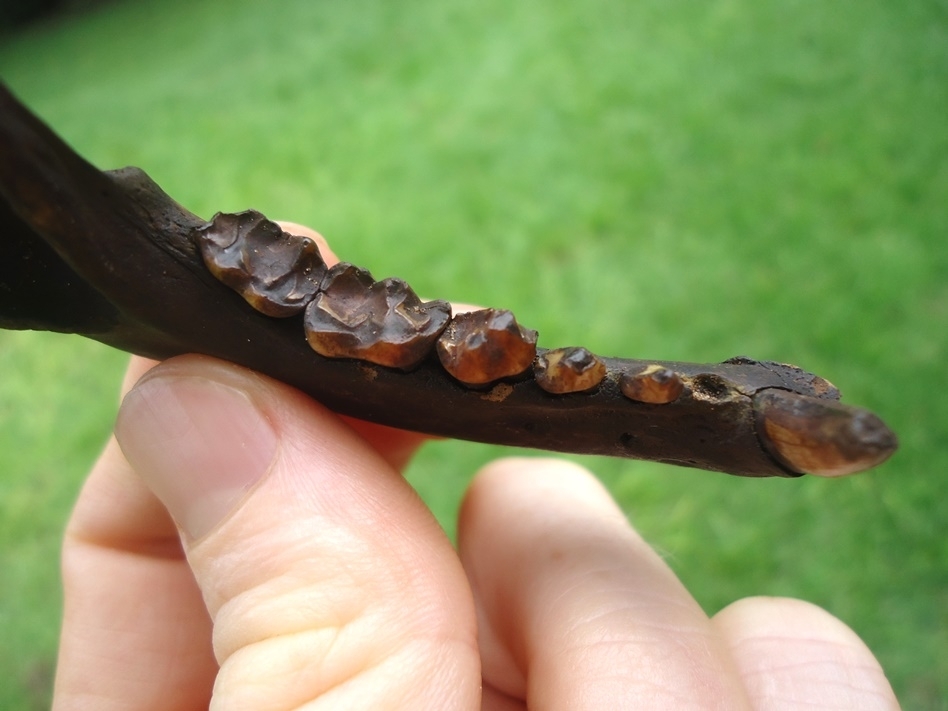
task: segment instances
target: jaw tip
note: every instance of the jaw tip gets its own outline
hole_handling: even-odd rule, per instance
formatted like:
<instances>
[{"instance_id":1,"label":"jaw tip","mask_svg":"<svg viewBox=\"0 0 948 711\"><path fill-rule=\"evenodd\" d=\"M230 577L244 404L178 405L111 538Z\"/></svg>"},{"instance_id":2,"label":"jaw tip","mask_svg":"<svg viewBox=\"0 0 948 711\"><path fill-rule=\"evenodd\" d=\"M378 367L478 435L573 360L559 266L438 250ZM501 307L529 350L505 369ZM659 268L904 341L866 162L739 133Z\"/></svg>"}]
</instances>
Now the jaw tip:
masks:
<instances>
[{"instance_id":1,"label":"jaw tip","mask_svg":"<svg viewBox=\"0 0 948 711\"><path fill-rule=\"evenodd\" d=\"M897 436L878 416L867 410L846 405L839 402L776 389L768 389L757 393L754 398L758 437L769 453L791 471L825 477L836 477L861 472L881 464L895 452L898 446Z\"/></svg>"}]
</instances>

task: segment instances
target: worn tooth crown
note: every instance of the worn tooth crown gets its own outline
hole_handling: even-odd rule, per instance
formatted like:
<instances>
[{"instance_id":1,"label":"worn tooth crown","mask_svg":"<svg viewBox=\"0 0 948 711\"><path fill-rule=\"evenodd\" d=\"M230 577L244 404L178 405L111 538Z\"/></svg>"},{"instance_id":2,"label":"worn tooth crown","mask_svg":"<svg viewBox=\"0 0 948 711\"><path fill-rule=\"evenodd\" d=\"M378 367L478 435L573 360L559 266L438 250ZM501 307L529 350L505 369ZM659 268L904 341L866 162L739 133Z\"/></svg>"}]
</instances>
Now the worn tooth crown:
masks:
<instances>
[{"instance_id":1,"label":"worn tooth crown","mask_svg":"<svg viewBox=\"0 0 948 711\"><path fill-rule=\"evenodd\" d=\"M340 263L331 268L324 279L320 291L307 307L304 316L304 329L310 346L321 355L334 358L354 358L389 367L405 370L417 367L430 353L435 341L447 325L451 315L450 305L444 301L422 302L405 281L392 278L376 282L368 271L345 263Z\"/></svg>"},{"instance_id":2,"label":"worn tooth crown","mask_svg":"<svg viewBox=\"0 0 948 711\"><path fill-rule=\"evenodd\" d=\"M606 374L606 365L601 359L583 347L568 347L546 351L538 356L534 365L534 376L537 383L545 391L556 394L587 392L599 386Z\"/></svg>"},{"instance_id":3,"label":"worn tooth crown","mask_svg":"<svg viewBox=\"0 0 948 711\"><path fill-rule=\"evenodd\" d=\"M256 309L269 316L286 317L301 313L317 292L326 267L315 242L311 239L287 234L275 223L266 219L260 212L251 210L235 214L218 213L211 221L196 230L199 249L207 267L218 279L238 292Z\"/></svg>"},{"instance_id":4,"label":"worn tooth crown","mask_svg":"<svg viewBox=\"0 0 948 711\"><path fill-rule=\"evenodd\" d=\"M633 401L651 404L667 404L679 398L684 391L684 384L680 375L672 370L659 364L652 364L638 371L624 373L620 379L620 389L625 396Z\"/></svg>"},{"instance_id":5,"label":"worn tooth crown","mask_svg":"<svg viewBox=\"0 0 948 711\"><path fill-rule=\"evenodd\" d=\"M537 332L520 326L510 311L494 309L484 309L456 315L436 343L437 354L444 368L455 378L466 385L477 386L485 385L504 378L520 375L531 366L536 356Z\"/></svg>"}]
</instances>

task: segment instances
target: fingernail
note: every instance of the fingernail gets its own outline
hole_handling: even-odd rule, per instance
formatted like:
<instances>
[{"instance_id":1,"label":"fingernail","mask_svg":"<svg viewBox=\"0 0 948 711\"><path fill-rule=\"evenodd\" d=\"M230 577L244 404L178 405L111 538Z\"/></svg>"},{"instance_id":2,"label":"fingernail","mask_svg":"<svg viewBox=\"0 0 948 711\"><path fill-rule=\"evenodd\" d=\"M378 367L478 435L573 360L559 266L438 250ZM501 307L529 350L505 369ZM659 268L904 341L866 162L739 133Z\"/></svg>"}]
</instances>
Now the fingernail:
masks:
<instances>
[{"instance_id":1,"label":"fingernail","mask_svg":"<svg viewBox=\"0 0 948 711\"><path fill-rule=\"evenodd\" d=\"M247 393L231 384L224 384L205 377L157 374L144 380L127 395L119 412L115 433L127 460L167 508L179 526L190 539L198 539L210 531L230 513L245 495L268 472L277 447L277 436L269 422Z\"/></svg>"}]
</instances>

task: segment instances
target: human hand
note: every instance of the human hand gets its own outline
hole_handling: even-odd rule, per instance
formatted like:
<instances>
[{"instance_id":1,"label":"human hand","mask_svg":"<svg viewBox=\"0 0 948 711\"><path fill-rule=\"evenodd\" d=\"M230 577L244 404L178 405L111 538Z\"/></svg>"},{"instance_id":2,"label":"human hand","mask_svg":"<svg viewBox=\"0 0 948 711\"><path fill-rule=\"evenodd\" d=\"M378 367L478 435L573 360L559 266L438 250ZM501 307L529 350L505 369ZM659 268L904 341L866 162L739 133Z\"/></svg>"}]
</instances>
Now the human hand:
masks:
<instances>
[{"instance_id":1,"label":"human hand","mask_svg":"<svg viewBox=\"0 0 948 711\"><path fill-rule=\"evenodd\" d=\"M423 439L418 435L338 417L290 387L232 365L195 355L157 365L135 358L115 434L85 485L69 524L63 551L65 610L54 706L58 709L418 709L775 708L890 709L899 707L878 664L855 634L823 610L796 600L754 598L741 600L709 619L657 554L642 540L597 480L577 465L550 459L508 459L493 463L476 476L461 506L458 552L399 472Z\"/></svg>"}]
</instances>

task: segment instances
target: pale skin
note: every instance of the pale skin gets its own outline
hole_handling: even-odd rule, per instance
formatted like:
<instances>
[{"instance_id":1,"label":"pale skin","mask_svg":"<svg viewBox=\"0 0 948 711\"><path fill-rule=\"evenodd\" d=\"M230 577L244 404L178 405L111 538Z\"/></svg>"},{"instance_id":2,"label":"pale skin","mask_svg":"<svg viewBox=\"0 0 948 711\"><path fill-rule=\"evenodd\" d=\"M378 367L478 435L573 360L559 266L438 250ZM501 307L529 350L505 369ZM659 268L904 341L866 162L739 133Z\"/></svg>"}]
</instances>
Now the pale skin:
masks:
<instances>
[{"instance_id":1,"label":"pale skin","mask_svg":"<svg viewBox=\"0 0 948 711\"><path fill-rule=\"evenodd\" d=\"M116 432L86 481L68 526L63 553L65 608L53 709L282 711L292 709L537 709L898 709L898 704L877 660L856 634L826 611L803 601L769 598L743 598L709 618L672 571L636 532L608 493L588 471L554 458L498 460L475 475L461 506L456 550L400 472L424 439L419 435L338 417L302 394L268 378L207 357L185 356L158 365L136 357L128 368ZM291 232L322 238L298 225L283 225Z\"/></svg>"}]
</instances>

